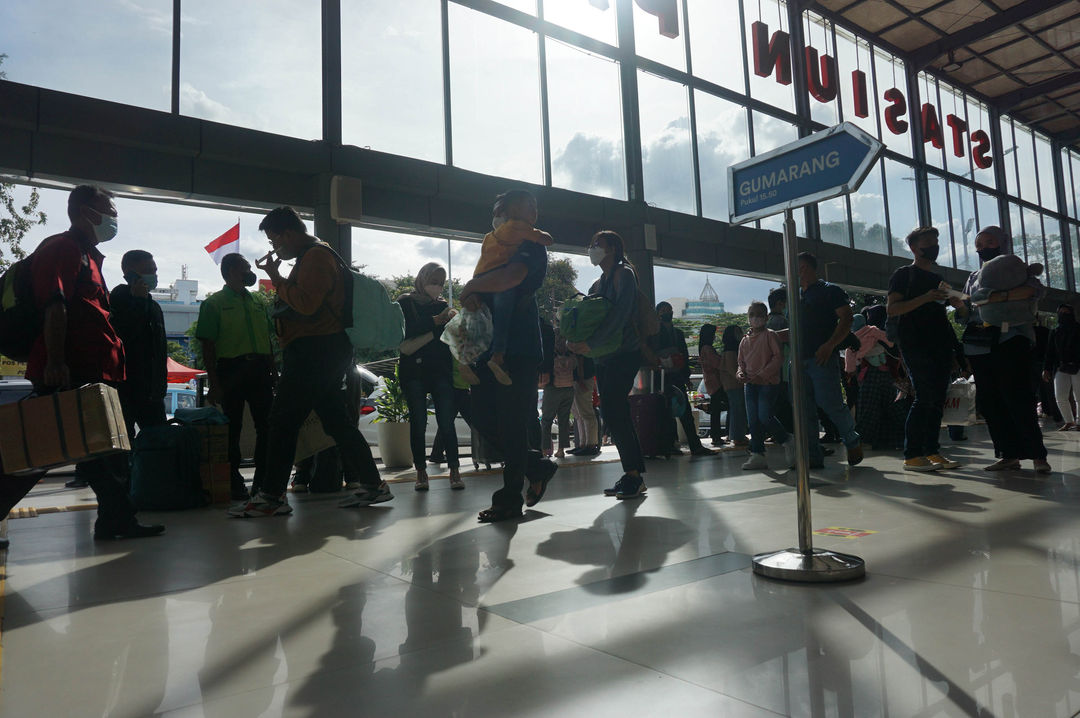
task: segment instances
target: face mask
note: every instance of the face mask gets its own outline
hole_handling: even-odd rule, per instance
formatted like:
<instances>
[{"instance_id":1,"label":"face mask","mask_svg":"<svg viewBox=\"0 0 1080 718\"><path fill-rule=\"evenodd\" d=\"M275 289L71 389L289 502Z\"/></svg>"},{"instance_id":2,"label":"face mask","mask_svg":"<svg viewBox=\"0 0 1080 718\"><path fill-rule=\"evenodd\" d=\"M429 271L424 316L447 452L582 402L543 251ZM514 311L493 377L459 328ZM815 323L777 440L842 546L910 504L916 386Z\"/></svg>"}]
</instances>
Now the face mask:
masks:
<instances>
[{"instance_id":1,"label":"face mask","mask_svg":"<svg viewBox=\"0 0 1080 718\"><path fill-rule=\"evenodd\" d=\"M506 217L502 216L494 216L492 220L492 226L493 230L498 230L502 225L508 221Z\"/></svg>"},{"instance_id":2,"label":"face mask","mask_svg":"<svg viewBox=\"0 0 1080 718\"><path fill-rule=\"evenodd\" d=\"M607 253L606 249L597 245L595 245L589 248L588 255L591 263L595 266L599 266L605 257L606 257Z\"/></svg>"},{"instance_id":3,"label":"face mask","mask_svg":"<svg viewBox=\"0 0 1080 718\"><path fill-rule=\"evenodd\" d=\"M443 290L443 285L437 284L428 284L425 288L426 293L434 300L439 298L442 294Z\"/></svg>"},{"instance_id":4,"label":"face mask","mask_svg":"<svg viewBox=\"0 0 1080 718\"><path fill-rule=\"evenodd\" d=\"M980 261L984 263L1000 255L1001 251L1001 247L994 247L990 248L986 248L977 251Z\"/></svg>"},{"instance_id":5,"label":"face mask","mask_svg":"<svg viewBox=\"0 0 1080 718\"><path fill-rule=\"evenodd\" d=\"M934 262L939 255L940 247L937 245L934 246L921 248L920 253L921 257L930 261Z\"/></svg>"},{"instance_id":6,"label":"face mask","mask_svg":"<svg viewBox=\"0 0 1080 718\"><path fill-rule=\"evenodd\" d=\"M749 323L752 329L760 329L764 327L766 323L766 318L759 316L753 316L749 318Z\"/></svg>"},{"instance_id":7,"label":"face mask","mask_svg":"<svg viewBox=\"0 0 1080 718\"><path fill-rule=\"evenodd\" d=\"M673 314L659 314L659 322L670 323L673 321Z\"/></svg>"},{"instance_id":8,"label":"face mask","mask_svg":"<svg viewBox=\"0 0 1080 718\"><path fill-rule=\"evenodd\" d=\"M105 214L101 214L101 220L100 224L92 225L93 230L97 243L107 242L115 237L118 231L118 224L117 217Z\"/></svg>"},{"instance_id":9,"label":"face mask","mask_svg":"<svg viewBox=\"0 0 1080 718\"><path fill-rule=\"evenodd\" d=\"M255 273L249 270L243 274L243 284L248 287L256 285L257 279Z\"/></svg>"},{"instance_id":10,"label":"face mask","mask_svg":"<svg viewBox=\"0 0 1080 718\"><path fill-rule=\"evenodd\" d=\"M156 289L158 285L158 278L157 274L140 274L139 277L143 283L145 283L150 291Z\"/></svg>"}]
</instances>

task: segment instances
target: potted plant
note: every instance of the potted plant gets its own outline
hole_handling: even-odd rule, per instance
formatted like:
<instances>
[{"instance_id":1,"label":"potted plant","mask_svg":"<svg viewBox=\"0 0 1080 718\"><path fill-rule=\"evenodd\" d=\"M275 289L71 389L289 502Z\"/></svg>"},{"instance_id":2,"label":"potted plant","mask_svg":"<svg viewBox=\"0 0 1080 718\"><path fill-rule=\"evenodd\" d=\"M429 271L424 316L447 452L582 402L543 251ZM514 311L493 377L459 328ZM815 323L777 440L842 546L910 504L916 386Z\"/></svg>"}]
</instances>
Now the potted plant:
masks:
<instances>
[{"instance_id":1,"label":"potted plant","mask_svg":"<svg viewBox=\"0 0 1080 718\"><path fill-rule=\"evenodd\" d=\"M412 466L413 462L410 441L409 410L400 382L395 373L394 377L385 377L383 392L373 401L380 415L374 421L377 425L379 449L384 466L388 468Z\"/></svg>"}]
</instances>

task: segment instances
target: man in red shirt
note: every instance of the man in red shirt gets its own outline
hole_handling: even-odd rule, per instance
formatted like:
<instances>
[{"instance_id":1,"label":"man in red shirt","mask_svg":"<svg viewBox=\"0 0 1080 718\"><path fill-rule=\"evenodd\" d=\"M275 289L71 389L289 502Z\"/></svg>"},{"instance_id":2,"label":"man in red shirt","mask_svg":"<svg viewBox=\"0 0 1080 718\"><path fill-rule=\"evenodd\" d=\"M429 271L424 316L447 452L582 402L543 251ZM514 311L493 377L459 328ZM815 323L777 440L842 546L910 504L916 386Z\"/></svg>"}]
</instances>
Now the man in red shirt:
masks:
<instances>
[{"instance_id":1,"label":"man in red shirt","mask_svg":"<svg viewBox=\"0 0 1080 718\"><path fill-rule=\"evenodd\" d=\"M117 211L110 193L97 187L82 184L71 191L68 201L68 215L72 225L66 232L46 238L34 251L31 269L34 298L42 320L42 330L32 350L26 374L40 395L89 383L107 383L115 386L125 378L123 345L110 322L108 295L101 272L103 256L96 246L113 238L117 231ZM112 457L79 462L76 473L86 480L97 496L99 507L94 536L96 540L153 536L163 533L164 525L140 525L135 518L136 509L122 480L110 466ZM0 516L4 516L37 482L38 476L20 477L5 476L0 483Z\"/></svg>"}]
</instances>

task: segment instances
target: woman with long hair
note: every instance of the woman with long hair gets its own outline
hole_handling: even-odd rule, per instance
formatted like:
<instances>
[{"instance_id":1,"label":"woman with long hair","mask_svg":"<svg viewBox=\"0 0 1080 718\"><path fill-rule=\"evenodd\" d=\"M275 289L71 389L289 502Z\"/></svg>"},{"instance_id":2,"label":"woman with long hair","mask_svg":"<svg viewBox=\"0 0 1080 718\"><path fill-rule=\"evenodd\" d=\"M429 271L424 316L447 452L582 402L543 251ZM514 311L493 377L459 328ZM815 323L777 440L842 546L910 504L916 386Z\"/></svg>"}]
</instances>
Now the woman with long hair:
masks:
<instances>
[{"instance_id":1,"label":"woman with long hair","mask_svg":"<svg viewBox=\"0 0 1080 718\"><path fill-rule=\"evenodd\" d=\"M591 286L590 295L601 296L611 301L611 309L589 339L582 342L567 343L567 347L575 353L588 355L593 347L602 345L613 336L620 337L618 347L614 352L598 358L596 363L597 383L604 420L619 453L624 473L612 488L604 490L605 495L626 499L640 497L646 489L643 477L645 467L639 441L631 418L629 395L641 364L641 347L635 320L638 286L634 267L625 256L624 244L621 236L612 231L600 231L592 237L589 244L589 257L592 264L601 268L603 275Z\"/></svg>"},{"instance_id":2,"label":"woman with long hair","mask_svg":"<svg viewBox=\"0 0 1080 718\"><path fill-rule=\"evenodd\" d=\"M699 358L702 368L706 392L709 396L710 432L711 443L716 447L726 443L722 436L722 430L717 421L719 414L719 395L724 391L721 379L721 357L714 346L717 327L712 324L704 324L699 333Z\"/></svg>"},{"instance_id":3,"label":"woman with long hair","mask_svg":"<svg viewBox=\"0 0 1080 718\"><path fill-rule=\"evenodd\" d=\"M728 398L727 439L737 447L749 447L747 436L747 420L744 385L738 377L738 351L744 332L741 326L733 324L726 327L722 336L722 346L720 374L722 386Z\"/></svg>"}]
</instances>

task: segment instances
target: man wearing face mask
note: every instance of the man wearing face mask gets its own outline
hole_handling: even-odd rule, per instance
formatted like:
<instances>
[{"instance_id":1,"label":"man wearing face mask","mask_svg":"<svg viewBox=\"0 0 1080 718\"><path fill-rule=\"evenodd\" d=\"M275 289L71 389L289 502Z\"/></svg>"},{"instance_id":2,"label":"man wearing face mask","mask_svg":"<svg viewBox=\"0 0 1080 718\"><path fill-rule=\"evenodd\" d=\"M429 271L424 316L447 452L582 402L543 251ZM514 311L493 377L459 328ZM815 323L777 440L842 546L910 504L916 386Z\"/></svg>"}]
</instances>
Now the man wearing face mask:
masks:
<instances>
[{"instance_id":1,"label":"man wearing face mask","mask_svg":"<svg viewBox=\"0 0 1080 718\"><path fill-rule=\"evenodd\" d=\"M905 424L904 470L922 472L956 468L961 465L940 454L939 438L941 421L954 358L956 340L946 313L945 304L946 300L955 308L963 307L961 301L942 288L943 277L935 271L939 248L937 228L927 226L914 229L908 235L906 241L914 257L913 263L897 269L890 278L887 300L887 314L899 318L899 341L903 360L916 395Z\"/></svg>"},{"instance_id":2,"label":"man wearing face mask","mask_svg":"<svg viewBox=\"0 0 1080 718\"><path fill-rule=\"evenodd\" d=\"M118 389L129 438L134 440L136 423L140 429L166 424L164 401L167 391L167 344L162 309L149 293L157 287L157 268L153 256L145 250L132 250L122 255L121 266L126 283L115 287L110 295L110 319L123 343L126 361L126 377Z\"/></svg>"},{"instance_id":3,"label":"man wearing face mask","mask_svg":"<svg viewBox=\"0 0 1080 718\"><path fill-rule=\"evenodd\" d=\"M690 383L689 352L683 332L675 327L673 321L673 307L667 302L661 302L655 306L660 325L660 331L647 340L649 345L664 371L663 378L663 392L671 401L674 416L670 420L673 424L676 419L680 422L684 430L692 456L704 456L714 454L711 450L703 446L697 434L690 403L686 399L686 389L694 390ZM673 453L681 453L676 439ZM672 425L671 435L677 437L677 432Z\"/></svg>"},{"instance_id":4,"label":"man wearing face mask","mask_svg":"<svg viewBox=\"0 0 1080 718\"><path fill-rule=\"evenodd\" d=\"M1046 459L1047 454L1035 410L1034 389L1030 372L1032 348L1035 338L1032 324L1023 324L1006 327L990 325L982 321L979 307L966 302L957 312L958 316L968 321L962 338L965 354L975 378L980 410L985 418L999 460L985 467L986 471L1019 470L1021 459L1031 459L1038 474L1053 471ZM989 226L980 230L975 240L975 247L982 264L1011 251L1011 239L999 226ZM1045 292L1037 278L1031 276L1025 285L991 293L988 302L1023 301L1042 296ZM980 269L971 274L963 292L970 296L979 286Z\"/></svg>"},{"instance_id":5,"label":"man wearing face mask","mask_svg":"<svg viewBox=\"0 0 1080 718\"><path fill-rule=\"evenodd\" d=\"M233 253L222 257L220 268L225 285L221 290L210 295L201 303L195 336L200 341L208 377L208 403L219 405L229 420L229 459L231 467L231 498L237 501L246 500L249 495L240 472L241 454L240 445L245 403L249 408L256 434L254 490L261 486L264 473L268 419L273 398L275 367L271 340L272 326L267 313L246 288L256 285L256 277L247 261L241 254Z\"/></svg>"},{"instance_id":6,"label":"man wearing face mask","mask_svg":"<svg viewBox=\"0 0 1080 718\"><path fill-rule=\"evenodd\" d=\"M116 386L125 380L124 346L109 319L109 301L101 270L104 257L97 246L115 237L118 228L116 207L109 192L96 186L81 185L71 190L68 200L69 231L45 239L34 252L31 271L34 297L42 319L42 331L32 350L26 374L38 394L44 395L90 383L105 383ZM140 525L135 518L136 510L122 477L115 470L116 461L104 456L77 464L77 477L85 479L98 498L98 515L94 529L94 540L155 536L164 532L164 525ZM34 485L40 476L20 477L5 476L0 482L0 516L5 515Z\"/></svg>"}]
</instances>

